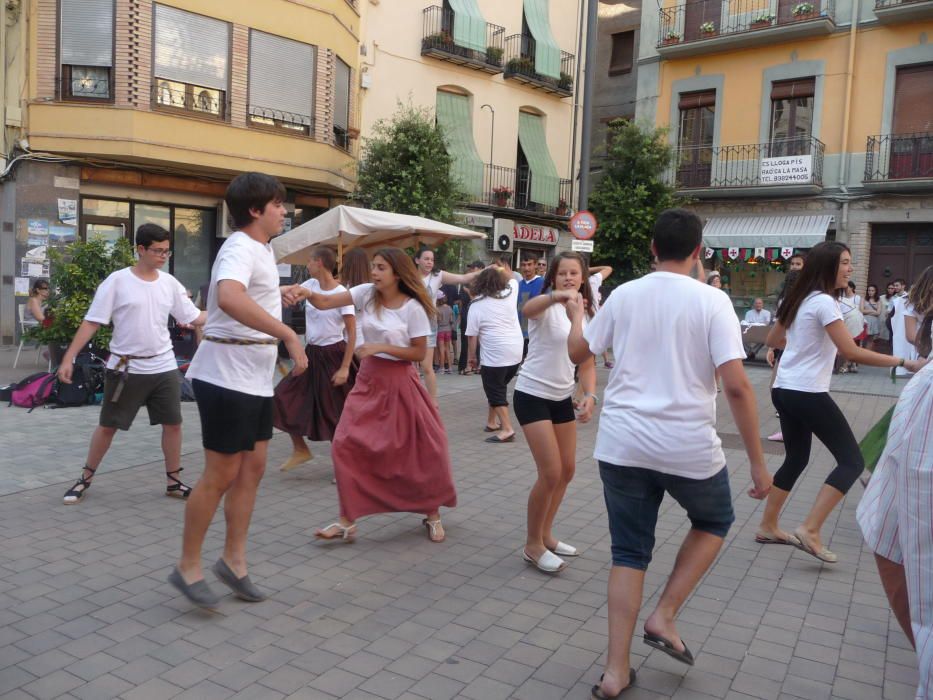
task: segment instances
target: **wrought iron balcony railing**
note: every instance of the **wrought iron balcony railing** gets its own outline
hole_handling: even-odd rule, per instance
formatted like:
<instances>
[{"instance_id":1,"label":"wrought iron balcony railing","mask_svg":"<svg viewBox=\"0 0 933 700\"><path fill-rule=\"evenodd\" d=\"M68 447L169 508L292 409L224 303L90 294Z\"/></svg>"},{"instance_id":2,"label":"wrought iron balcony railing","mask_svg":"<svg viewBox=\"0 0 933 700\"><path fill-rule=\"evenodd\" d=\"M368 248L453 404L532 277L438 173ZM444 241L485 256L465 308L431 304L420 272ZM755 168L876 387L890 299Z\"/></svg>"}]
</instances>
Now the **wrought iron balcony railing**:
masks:
<instances>
[{"instance_id":1,"label":"wrought iron balcony railing","mask_svg":"<svg viewBox=\"0 0 933 700\"><path fill-rule=\"evenodd\" d=\"M159 78L155 78L152 86L153 96L153 103L158 107L188 112L203 116L224 119L228 111L227 95L225 91Z\"/></svg>"},{"instance_id":2,"label":"wrought iron balcony railing","mask_svg":"<svg viewBox=\"0 0 933 700\"><path fill-rule=\"evenodd\" d=\"M455 13L451 9L438 6L429 6L423 10L423 30L421 54L437 58L491 73L502 72L504 49L504 27L486 22L485 50L478 50L464 47L456 44L454 38L454 25L457 20Z\"/></svg>"},{"instance_id":3,"label":"wrought iron balcony railing","mask_svg":"<svg viewBox=\"0 0 933 700\"><path fill-rule=\"evenodd\" d=\"M799 2L778 1L773 11L771 3L760 0L693 0L688 2L660 9L658 46L662 47L769 29L774 27L798 25L803 22L825 19L835 21L834 0L815 0Z\"/></svg>"},{"instance_id":4,"label":"wrought iron balcony railing","mask_svg":"<svg viewBox=\"0 0 933 700\"><path fill-rule=\"evenodd\" d=\"M247 109L251 125L282 130L302 134L309 135L313 132L314 124L313 116L298 114L254 105L250 105Z\"/></svg>"},{"instance_id":5,"label":"wrought iron balcony railing","mask_svg":"<svg viewBox=\"0 0 933 700\"><path fill-rule=\"evenodd\" d=\"M556 205L547 205L532 201L531 196L532 174L528 168L517 169L500 166L485 164L482 193L478 196L473 195L471 204L481 204L503 208L561 216L566 214L571 196L571 181L567 179L560 179L558 201Z\"/></svg>"},{"instance_id":6,"label":"wrought iron balcony railing","mask_svg":"<svg viewBox=\"0 0 933 700\"><path fill-rule=\"evenodd\" d=\"M537 72L535 63L536 53L536 43L533 37L526 35L513 35L505 39L506 50L504 55L506 59L504 77L514 79L545 91L562 96L571 96L573 91L575 57L571 54L561 50L559 78L543 75Z\"/></svg>"},{"instance_id":7,"label":"wrought iron balcony railing","mask_svg":"<svg viewBox=\"0 0 933 700\"><path fill-rule=\"evenodd\" d=\"M864 182L875 183L914 179L933 179L933 132L904 134L890 134L869 136L867 140Z\"/></svg>"},{"instance_id":8,"label":"wrought iron balcony railing","mask_svg":"<svg viewBox=\"0 0 933 700\"><path fill-rule=\"evenodd\" d=\"M928 0L875 0L875 4L874 6L875 10L883 10L895 8L903 6L914 5L928 5L933 4Z\"/></svg>"},{"instance_id":9,"label":"wrought iron balcony railing","mask_svg":"<svg viewBox=\"0 0 933 700\"><path fill-rule=\"evenodd\" d=\"M674 165L671 169L670 178L678 189L729 189L782 186L822 186L824 144L814 137L775 140L767 143L720 146L683 146L676 149Z\"/></svg>"}]
</instances>

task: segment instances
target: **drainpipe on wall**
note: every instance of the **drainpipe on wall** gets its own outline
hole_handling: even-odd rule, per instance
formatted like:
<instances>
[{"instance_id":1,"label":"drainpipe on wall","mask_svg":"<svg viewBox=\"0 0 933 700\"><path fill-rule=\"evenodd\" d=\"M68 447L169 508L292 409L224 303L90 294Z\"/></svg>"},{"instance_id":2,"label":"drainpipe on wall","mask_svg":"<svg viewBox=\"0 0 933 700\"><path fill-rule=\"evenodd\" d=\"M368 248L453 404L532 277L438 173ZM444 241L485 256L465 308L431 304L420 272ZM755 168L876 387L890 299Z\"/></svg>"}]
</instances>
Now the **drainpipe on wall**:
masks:
<instances>
[{"instance_id":1,"label":"drainpipe on wall","mask_svg":"<svg viewBox=\"0 0 933 700\"><path fill-rule=\"evenodd\" d=\"M841 141L842 147L840 156L839 183L840 188L844 195L848 195L847 181L849 170L849 161L848 144L854 75L854 67L859 17L860 3L857 1L852 3L852 12L849 42L849 51L846 78L846 87L842 127ZM848 212L849 208L848 197L843 202L840 226L848 238Z\"/></svg>"},{"instance_id":2,"label":"drainpipe on wall","mask_svg":"<svg viewBox=\"0 0 933 700\"><path fill-rule=\"evenodd\" d=\"M585 209L587 205L590 176L590 169L592 145L592 122L597 40L598 8L598 0L587 0L586 45L586 62L584 68L584 79L581 146L579 209Z\"/></svg>"},{"instance_id":3,"label":"drainpipe on wall","mask_svg":"<svg viewBox=\"0 0 933 700\"><path fill-rule=\"evenodd\" d=\"M571 181L571 198L567 205L574 209L574 203L578 202L578 198L580 181L577 169L578 165L577 140L580 126L579 121L581 106L577 98L581 93L581 81L583 64L582 55L584 48L584 31L586 12L586 0L580 0L577 24L576 66L574 82L574 94L571 98L572 106L572 136L569 155L570 169L569 173Z\"/></svg>"}]
</instances>

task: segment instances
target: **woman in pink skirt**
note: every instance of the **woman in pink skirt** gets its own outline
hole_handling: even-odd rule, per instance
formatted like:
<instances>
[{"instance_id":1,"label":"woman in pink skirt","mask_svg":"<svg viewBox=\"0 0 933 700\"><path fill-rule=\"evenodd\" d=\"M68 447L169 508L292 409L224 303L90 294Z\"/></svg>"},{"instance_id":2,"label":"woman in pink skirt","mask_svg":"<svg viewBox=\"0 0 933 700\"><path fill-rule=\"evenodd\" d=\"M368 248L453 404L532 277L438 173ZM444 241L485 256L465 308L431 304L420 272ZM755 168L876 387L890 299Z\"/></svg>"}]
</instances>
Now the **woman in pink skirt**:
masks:
<instances>
[{"instance_id":1,"label":"woman in pink skirt","mask_svg":"<svg viewBox=\"0 0 933 700\"><path fill-rule=\"evenodd\" d=\"M332 441L346 400L354 383L358 365L353 356L356 335L355 314L352 305L322 311L308 304L306 308L306 353L309 362L307 371L297 376L290 375L281 380L275 390L273 406L273 423L275 427L289 434L293 444L293 453L280 468L286 472L313 458L304 440L304 436L313 441ZM303 289L325 295L333 295L347 292L346 288L335 280L333 271L336 259L333 250L322 246L312 250L307 267L311 278L301 285Z\"/></svg>"},{"instance_id":2,"label":"woman in pink skirt","mask_svg":"<svg viewBox=\"0 0 933 700\"><path fill-rule=\"evenodd\" d=\"M358 285L348 292L329 296L303 290L301 295L320 310L354 304L363 341L356 352L362 363L354 387L347 400L333 442L332 454L337 480L340 509L340 520L314 532L317 539L352 541L357 533L356 520L368 514L391 512L412 512L427 515L423 522L431 541L442 542L445 536L438 508L457 505L445 428L412 363L421 361L426 353L426 339L431 331L429 318L435 313L433 303L411 260L400 249L384 248L373 255L371 284Z\"/></svg>"}]
</instances>

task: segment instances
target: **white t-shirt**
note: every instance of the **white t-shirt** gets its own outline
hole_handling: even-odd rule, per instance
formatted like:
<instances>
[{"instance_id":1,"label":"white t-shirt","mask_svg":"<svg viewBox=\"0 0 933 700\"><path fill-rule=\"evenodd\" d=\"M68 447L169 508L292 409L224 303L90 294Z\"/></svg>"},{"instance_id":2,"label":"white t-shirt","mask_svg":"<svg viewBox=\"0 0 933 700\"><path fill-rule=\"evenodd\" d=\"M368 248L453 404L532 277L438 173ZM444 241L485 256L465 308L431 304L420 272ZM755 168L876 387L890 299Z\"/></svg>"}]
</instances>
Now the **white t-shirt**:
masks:
<instances>
[{"instance_id":1,"label":"white t-shirt","mask_svg":"<svg viewBox=\"0 0 933 700\"><path fill-rule=\"evenodd\" d=\"M324 346L331 345L345 340L345 329L344 316L352 316L356 314L353 305L340 307L335 309L321 310L306 302L305 309L306 330L305 335L306 343L311 345ZM348 291L342 284L330 290L323 290L317 280L312 278L300 285L309 291L325 295L331 295Z\"/></svg>"},{"instance_id":2,"label":"white t-shirt","mask_svg":"<svg viewBox=\"0 0 933 700\"><path fill-rule=\"evenodd\" d=\"M774 387L812 393L823 393L829 391L833 367L838 350L825 329L831 322L844 320L837 300L827 293L813 292L801 304L793 322L786 330L786 345L779 364Z\"/></svg>"},{"instance_id":3,"label":"white t-shirt","mask_svg":"<svg viewBox=\"0 0 933 700\"><path fill-rule=\"evenodd\" d=\"M248 296L276 320L281 320L282 303L277 268L271 246L259 242L242 232L236 232L222 245L212 268L207 307L207 319L204 335L225 338L266 340L272 337L242 324L232 318L219 308L217 301L217 286L221 280L234 280L246 287ZM187 374L188 378L197 379L225 388L256 396L272 396L275 363L277 359L277 344L249 345L229 345L204 340L200 343Z\"/></svg>"},{"instance_id":4,"label":"white t-shirt","mask_svg":"<svg viewBox=\"0 0 933 700\"><path fill-rule=\"evenodd\" d=\"M918 353L915 345L907 341L906 334L906 325L905 316L911 316L917 319L913 306L909 303L907 293L895 297L892 303L892 311L893 315L891 319L892 329L892 351L894 356L909 360L918 359ZM901 366L896 369L896 376L908 376L913 374Z\"/></svg>"},{"instance_id":5,"label":"white t-shirt","mask_svg":"<svg viewBox=\"0 0 933 700\"><path fill-rule=\"evenodd\" d=\"M150 359L129 360L129 372L136 374L155 374L175 370L177 366L168 328L168 315L185 324L193 322L201 314L189 298L183 285L170 274L160 271L156 280L147 282L138 277L131 268L125 268L109 275L97 290L84 320L104 325L113 322L114 328L109 348L111 355L106 366L112 370L119 362L118 355L155 356Z\"/></svg>"},{"instance_id":6,"label":"white t-shirt","mask_svg":"<svg viewBox=\"0 0 933 700\"><path fill-rule=\"evenodd\" d=\"M746 358L740 325L728 296L722 291L681 274L659 271L618 287L583 332L591 353L598 356L611 347L616 358L605 392L594 456L609 464L644 468L694 479L705 479L719 472L726 461L716 429L716 394L715 369L726 362Z\"/></svg>"},{"instance_id":7,"label":"white t-shirt","mask_svg":"<svg viewBox=\"0 0 933 700\"><path fill-rule=\"evenodd\" d=\"M760 311L756 311L753 307L752 309L747 309L744 320L746 324L758 324L769 325L771 322L771 312L765 308Z\"/></svg>"},{"instance_id":8,"label":"white t-shirt","mask_svg":"<svg viewBox=\"0 0 933 700\"><path fill-rule=\"evenodd\" d=\"M481 365L491 367L508 367L521 363L524 346L524 341L517 313L518 282L511 278L508 282L508 291L503 290L503 298L485 297L478 297L472 301L469 309L466 332L466 336L479 336Z\"/></svg>"},{"instance_id":9,"label":"white t-shirt","mask_svg":"<svg viewBox=\"0 0 933 700\"><path fill-rule=\"evenodd\" d=\"M407 299L399 309L390 309L382 306L377 312L373 306L372 301L376 292L373 282L354 286L350 291L354 304L358 321L358 337L362 337L364 343L380 343L403 347L410 347L412 338L430 336L431 330L428 316L421 304L413 299ZM399 358L385 353L377 353L375 356L394 361L404 361Z\"/></svg>"},{"instance_id":10,"label":"white t-shirt","mask_svg":"<svg viewBox=\"0 0 933 700\"><path fill-rule=\"evenodd\" d=\"M432 271L431 274L422 277L422 281L429 292L429 296L433 304L442 285L442 280L443 272L439 271Z\"/></svg>"},{"instance_id":11,"label":"white t-shirt","mask_svg":"<svg viewBox=\"0 0 933 700\"><path fill-rule=\"evenodd\" d=\"M568 354L567 341L572 326L563 304L553 303L538 318L528 319L528 336L529 340L528 353L519 371L515 389L540 398L556 401L561 401L571 396L574 390L574 366Z\"/></svg>"},{"instance_id":12,"label":"white t-shirt","mask_svg":"<svg viewBox=\"0 0 933 700\"><path fill-rule=\"evenodd\" d=\"M602 274L597 272L589 276L588 281L594 302L594 311L598 309L601 304L601 296L599 290L604 280Z\"/></svg>"}]
</instances>

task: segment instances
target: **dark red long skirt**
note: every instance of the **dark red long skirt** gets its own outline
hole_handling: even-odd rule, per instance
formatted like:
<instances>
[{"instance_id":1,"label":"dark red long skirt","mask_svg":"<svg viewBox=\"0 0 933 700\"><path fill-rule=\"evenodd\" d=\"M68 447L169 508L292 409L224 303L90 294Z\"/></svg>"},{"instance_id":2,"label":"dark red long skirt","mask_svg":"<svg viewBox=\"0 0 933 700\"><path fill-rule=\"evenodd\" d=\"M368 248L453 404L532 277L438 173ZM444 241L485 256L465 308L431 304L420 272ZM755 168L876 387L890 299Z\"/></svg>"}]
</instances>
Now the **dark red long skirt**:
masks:
<instances>
[{"instance_id":1,"label":"dark red long skirt","mask_svg":"<svg viewBox=\"0 0 933 700\"><path fill-rule=\"evenodd\" d=\"M456 493L453 481L446 432L438 412L410 362L396 361L370 356L362 360L354 388L347 400L332 446L332 455L337 483L341 515L351 520L374 513L396 512L431 513L442 507L455 507Z\"/></svg>"},{"instance_id":2,"label":"dark red long skirt","mask_svg":"<svg viewBox=\"0 0 933 700\"><path fill-rule=\"evenodd\" d=\"M305 350L308 360L308 369L299 376L288 376L281 380L275 389L273 423L277 429L293 434L305 436L313 441L329 441L333 440L346 400L354 384L359 363L354 356L350 366L349 378L346 384L338 387L333 386L331 378L340 367L347 344L342 341L328 346L307 345Z\"/></svg>"}]
</instances>

